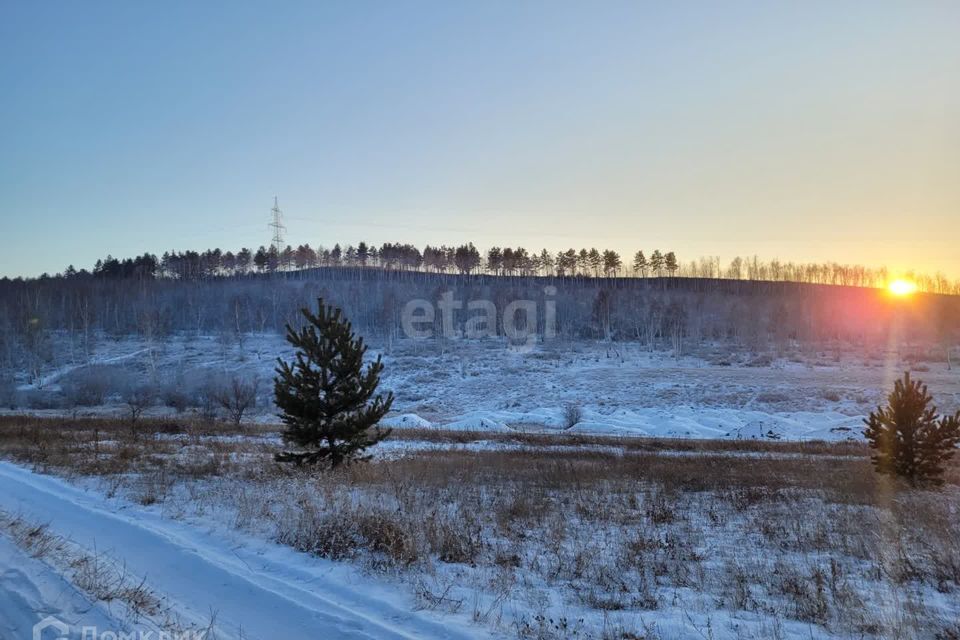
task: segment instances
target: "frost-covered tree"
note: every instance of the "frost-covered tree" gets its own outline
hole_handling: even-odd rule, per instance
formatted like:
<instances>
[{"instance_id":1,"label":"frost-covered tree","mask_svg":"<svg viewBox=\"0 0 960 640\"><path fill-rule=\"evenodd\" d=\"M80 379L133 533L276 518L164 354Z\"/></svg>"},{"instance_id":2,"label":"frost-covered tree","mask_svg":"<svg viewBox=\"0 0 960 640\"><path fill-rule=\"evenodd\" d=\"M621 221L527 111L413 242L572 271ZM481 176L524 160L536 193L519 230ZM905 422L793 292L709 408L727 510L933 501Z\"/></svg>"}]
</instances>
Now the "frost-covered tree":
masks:
<instances>
[{"instance_id":1,"label":"frost-covered tree","mask_svg":"<svg viewBox=\"0 0 960 640\"><path fill-rule=\"evenodd\" d=\"M364 367L363 358L367 348L362 339L354 335L350 322L344 318L340 309L325 305L320 298L316 315L302 308L307 324L298 331L287 325L287 339L297 350L293 363L278 359L277 376L275 380L275 401L282 412L280 416L286 427L283 437L285 444L297 446L300 450L283 452L277 456L278 460L306 464L328 462L333 467L360 458L366 448L383 440L390 432L376 427L381 418L388 412L393 400L392 393L374 395L378 386L383 366L380 358Z\"/></svg>"},{"instance_id":2,"label":"frost-covered tree","mask_svg":"<svg viewBox=\"0 0 960 640\"><path fill-rule=\"evenodd\" d=\"M913 485L942 485L943 466L953 454L960 440L960 411L952 416L939 417L926 386L922 382L912 380L908 371L902 379L897 381L885 407L879 407L864 420L867 426L864 432L870 446L876 452L871 456L877 472L903 477Z\"/></svg>"}]
</instances>

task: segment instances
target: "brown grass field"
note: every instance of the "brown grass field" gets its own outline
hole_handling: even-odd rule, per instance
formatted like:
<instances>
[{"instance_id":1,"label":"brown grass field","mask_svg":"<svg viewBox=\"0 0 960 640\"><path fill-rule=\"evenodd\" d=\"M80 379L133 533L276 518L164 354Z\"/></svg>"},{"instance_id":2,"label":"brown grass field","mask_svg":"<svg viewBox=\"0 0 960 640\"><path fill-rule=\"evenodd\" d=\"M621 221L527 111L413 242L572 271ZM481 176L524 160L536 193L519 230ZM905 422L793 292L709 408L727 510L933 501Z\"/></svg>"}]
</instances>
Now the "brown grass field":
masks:
<instances>
[{"instance_id":1,"label":"brown grass field","mask_svg":"<svg viewBox=\"0 0 960 640\"><path fill-rule=\"evenodd\" d=\"M108 493L186 520L202 519L330 559L348 561L406 584L418 606L468 614L479 624L520 637L667 638L676 619L706 637L789 638L808 630L813 637L960 638L960 465L954 460L941 491L918 491L873 473L866 446L856 443L750 442L395 431L391 450L367 462L325 473L283 466L272 460L280 446L275 425L243 426L171 420L46 419L0 417L0 455L14 462L97 486ZM565 617L559 617L547 594L560 593Z\"/></svg>"}]
</instances>

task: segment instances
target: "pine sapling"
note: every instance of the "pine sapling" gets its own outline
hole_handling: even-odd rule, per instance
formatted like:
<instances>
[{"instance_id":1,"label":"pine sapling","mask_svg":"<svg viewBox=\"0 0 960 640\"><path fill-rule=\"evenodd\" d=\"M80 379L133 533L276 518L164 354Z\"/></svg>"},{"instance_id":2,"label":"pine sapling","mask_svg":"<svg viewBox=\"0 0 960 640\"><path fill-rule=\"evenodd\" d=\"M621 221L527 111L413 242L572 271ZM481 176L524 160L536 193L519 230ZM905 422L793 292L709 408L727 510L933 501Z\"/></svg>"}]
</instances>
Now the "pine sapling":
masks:
<instances>
[{"instance_id":1,"label":"pine sapling","mask_svg":"<svg viewBox=\"0 0 960 640\"><path fill-rule=\"evenodd\" d=\"M945 463L952 457L960 440L960 411L952 416L939 417L926 386L922 382L912 380L908 371L902 379L896 382L894 390L889 394L887 407L879 407L864 420L867 426L864 434L875 453L871 457L876 470L880 473L902 477L915 486L931 485L936 486L943 484L942 477Z\"/></svg>"},{"instance_id":2,"label":"pine sapling","mask_svg":"<svg viewBox=\"0 0 960 640\"><path fill-rule=\"evenodd\" d=\"M377 424L389 410L393 400L392 393L374 395L379 384L383 366L380 358L364 367L363 359L367 349L362 339L354 335L350 322L343 317L341 310L325 305L320 298L317 313L313 314L306 308L301 311L308 322L298 331L287 325L287 339L297 350L293 363L278 359L275 382L275 401L282 412L280 416L286 427L283 437L285 443L300 450L280 453L276 459L301 464L328 463L332 468L347 462L363 459L364 450L389 436L389 430L378 429Z\"/></svg>"}]
</instances>

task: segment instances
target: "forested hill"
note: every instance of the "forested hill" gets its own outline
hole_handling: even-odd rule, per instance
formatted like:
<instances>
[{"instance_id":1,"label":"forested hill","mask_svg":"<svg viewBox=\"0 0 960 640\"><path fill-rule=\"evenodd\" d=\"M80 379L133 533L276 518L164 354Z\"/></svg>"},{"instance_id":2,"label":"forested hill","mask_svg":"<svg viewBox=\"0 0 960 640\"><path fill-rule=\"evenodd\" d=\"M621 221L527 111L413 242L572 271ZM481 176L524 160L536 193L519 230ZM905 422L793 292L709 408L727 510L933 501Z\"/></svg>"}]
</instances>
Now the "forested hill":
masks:
<instances>
[{"instance_id":1,"label":"forested hill","mask_svg":"<svg viewBox=\"0 0 960 640\"><path fill-rule=\"evenodd\" d=\"M881 289L800 283L685 277L649 277L525 276L437 273L357 267L320 267L297 271L212 277L200 279L125 277L102 278L86 272L31 280L0 280L0 337L4 359L9 359L44 332L61 331L83 337L100 333L158 338L175 332L220 333L278 332L300 321L299 310L321 297L343 308L358 329L371 336L400 337L400 311L413 299L437 302L446 291L465 304L454 320L461 325L468 315L467 302L488 299L501 314L510 302L529 299L537 304L540 323L547 303L555 303L558 334L562 339L592 339L699 342L708 340L757 345L790 340L809 343L838 340L860 343L889 340L956 342L960 333L960 297L920 293L906 298L893 298Z\"/></svg>"}]
</instances>

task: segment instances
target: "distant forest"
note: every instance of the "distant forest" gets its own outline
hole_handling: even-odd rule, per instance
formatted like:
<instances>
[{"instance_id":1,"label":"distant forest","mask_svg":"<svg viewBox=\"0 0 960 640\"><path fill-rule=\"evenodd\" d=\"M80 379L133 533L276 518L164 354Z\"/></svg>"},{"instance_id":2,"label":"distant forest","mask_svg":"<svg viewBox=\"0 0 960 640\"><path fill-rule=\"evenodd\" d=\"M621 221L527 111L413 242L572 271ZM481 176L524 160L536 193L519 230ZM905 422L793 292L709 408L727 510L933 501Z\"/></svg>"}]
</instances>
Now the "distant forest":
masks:
<instances>
[{"instance_id":1,"label":"distant forest","mask_svg":"<svg viewBox=\"0 0 960 640\"><path fill-rule=\"evenodd\" d=\"M630 341L679 355L722 347L757 353L828 349L838 345L853 345L865 352L916 345L947 358L960 340L960 296L921 293L906 299L892 299L885 291L861 286L881 283L883 273L861 268L737 261L721 276L715 261L681 268L672 253L651 252L645 268L625 269L614 252L563 252L564 259L558 266L557 255L534 258L521 249L491 250L484 259L472 246L418 250L404 245L384 245L375 251L363 244L345 251L299 248L288 251L169 253L160 258L148 255L128 260L104 259L91 271L68 269L64 274L33 279L0 279L0 370L28 371L37 376L52 363L90 359L99 341L133 335L159 344L174 334L215 335L242 348L245 337L253 333L282 332L287 324L298 326L302 319L298 311L321 297L343 308L357 330L387 347L402 336L401 309L414 298L436 301L447 291L461 301L490 300L501 312L512 300L535 300L542 329L544 302L555 301L559 348L569 340ZM444 331L439 313L434 321L438 337ZM460 330L468 313L461 312L454 321Z\"/></svg>"},{"instance_id":2,"label":"distant forest","mask_svg":"<svg viewBox=\"0 0 960 640\"><path fill-rule=\"evenodd\" d=\"M69 266L58 277L91 276L110 279L142 279L169 278L192 280L249 275L253 273L282 273L327 267L353 267L391 271L436 273L440 274L604 278L676 277L805 283L861 287L884 287L892 275L885 269L833 263L796 263L737 257L725 264L712 257L681 263L673 251L638 251L626 260L617 251L580 248L552 253L545 249L537 253L524 248L494 247L483 254L471 243L458 246L426 246L422 251L411 244L385 243L378 247L361 242L344 248L337 244L330 249L303 244L297 247L260 247L255 251L244 247L237 252L220 250L167 252L160 256L145 254L135 258L119 259L109 256L97 261L90 272ZM941 294L960 294L960 280L952 281L942 274L930 275L909 273L904 275L916 283L920 291Z\"/></svg>"}]
</instances>

